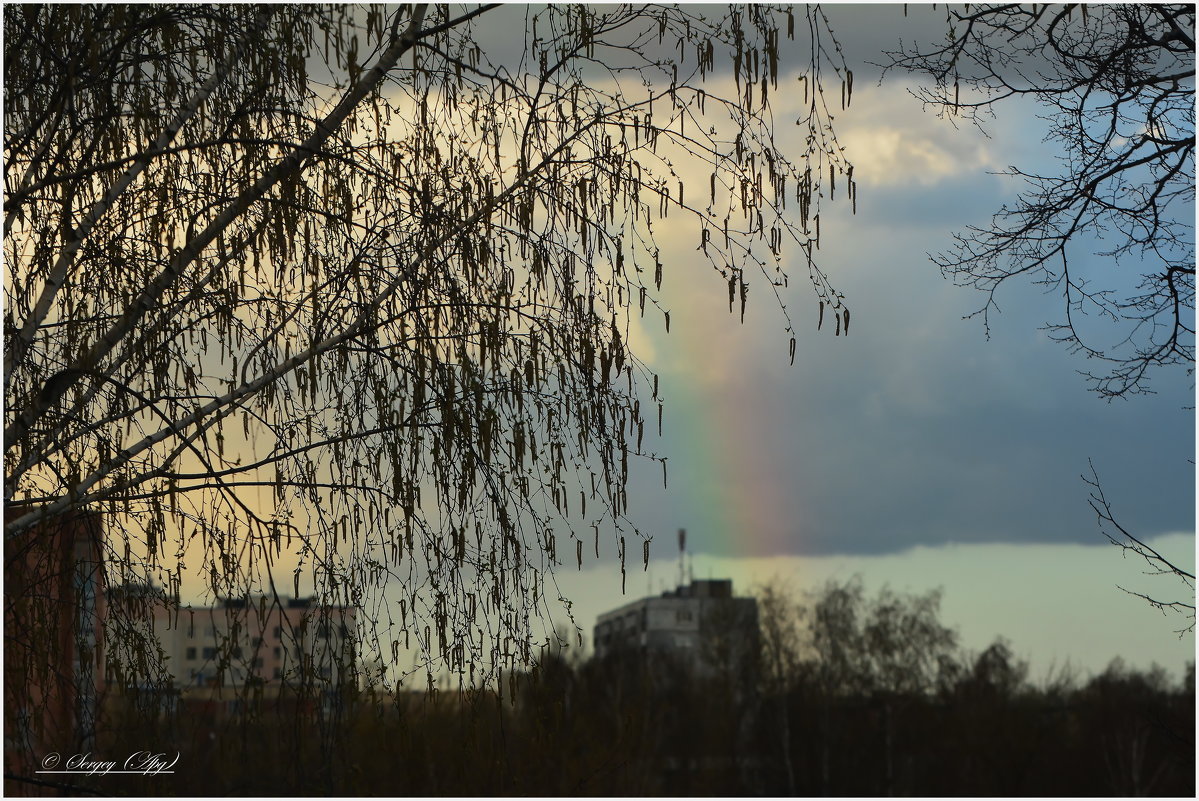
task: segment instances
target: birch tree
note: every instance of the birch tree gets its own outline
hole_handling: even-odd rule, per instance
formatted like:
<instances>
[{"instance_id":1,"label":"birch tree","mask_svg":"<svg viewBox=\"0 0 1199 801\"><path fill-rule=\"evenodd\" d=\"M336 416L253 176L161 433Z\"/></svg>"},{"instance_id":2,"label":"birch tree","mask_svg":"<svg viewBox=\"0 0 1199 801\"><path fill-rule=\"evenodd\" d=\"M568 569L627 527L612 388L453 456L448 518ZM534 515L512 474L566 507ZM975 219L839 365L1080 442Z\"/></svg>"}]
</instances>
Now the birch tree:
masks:
<instances>
[{"instance_id":1,"label":"birch tree","mask_svg":"<svg viewBox=\"0 0 1199 801\"><path fill-rule=\"evenodd\" d=\"M87 510L105 515L108 584L155 579L175 596L197 575L214 597L240 597L256 587L360 607L366 641L388 660L407 648L464 676L529 661L539 616L557 599L552 569L598 555L600 545L639 555L641 533L625 518L630 459L663 459L646 444L662 415L656 376L629 346L637 325L670 326L659 290L666 271L655 232L667 217L685 221L716 288L743 315L751 287L776 296L789 332L788 263L817 294L811 309L847 328L850 313L815 261L821 210L837 184L849 198L853 176L832 131L829 105L848 102L852 81L819 8L384 6L6 6L5 11L5 537L9 546L37 538L40 526ZM801 149L785 153L775 142L772 102L780 90L803 97ZM808 52L802 74L787 74L780 55L797 34Z\"/></svg>"}]
</instances>

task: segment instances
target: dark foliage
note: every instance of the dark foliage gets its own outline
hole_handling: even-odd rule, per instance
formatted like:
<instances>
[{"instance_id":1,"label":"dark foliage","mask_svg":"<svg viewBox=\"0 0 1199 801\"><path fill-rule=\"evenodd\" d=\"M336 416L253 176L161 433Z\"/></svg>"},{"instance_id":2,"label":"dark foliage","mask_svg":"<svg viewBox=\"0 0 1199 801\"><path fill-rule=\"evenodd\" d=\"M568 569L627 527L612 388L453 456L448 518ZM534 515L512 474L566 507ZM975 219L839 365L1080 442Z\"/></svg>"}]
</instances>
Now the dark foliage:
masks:
<instances>
[{"instance_id":1,"label":"dark foliage","mask_svg":"<svg viewBox=\"0 0 1199 801\"><path fill-rule=\"evenodd\" d=\"M110 793L209 795L555 796L764 795L1086 796L1194 794L1194 670L1176 685L1160 669L1132 672L1117 659L1104 673L1081 682L1064 672L1034 685L1025 666L1002 639L978 654L965 653L936 636L926 642L941 662L936 683L896 686L885 673L839 675L817 650L810 650L781 676L763 664L756 689L747 693L741 675L697 675L689 665L666 658L645 661L636 656L577 662L560 653L546 656L532 673L511 674L489 691L373 695L355 691L315 704L244 705L239 716L218 719L211 710L184 706L155 723L132 728L113 715L96 751L113 755L153 746L181 756L174 776L96 778L82 783ZM817 598L849 610L862 631L884 629L887 617L910 629L913 620L939 632L934 595L908 596L885 591L871 600L852 581ZM790 720L790 738L779 736L782 720ZM927 657L913 650L907 658L918 664ZM791 607L807 620L817 619L801 607Z\"/></svg>"}]
</instances>

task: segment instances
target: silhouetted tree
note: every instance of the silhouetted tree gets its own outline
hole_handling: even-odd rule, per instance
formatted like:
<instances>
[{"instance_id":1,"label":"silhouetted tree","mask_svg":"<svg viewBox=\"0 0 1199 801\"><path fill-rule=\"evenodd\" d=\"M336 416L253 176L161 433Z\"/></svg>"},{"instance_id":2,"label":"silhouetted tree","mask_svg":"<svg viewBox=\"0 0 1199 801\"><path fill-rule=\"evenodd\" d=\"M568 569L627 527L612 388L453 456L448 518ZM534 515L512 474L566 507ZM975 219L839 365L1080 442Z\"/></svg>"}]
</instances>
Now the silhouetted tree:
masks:
<instances>
[{"instance_id":1,"label":"silhouetted tree","mask_svg":"<svg viewBox=\"0 0 1199 801\"><path fill-rule=\"evenodd\" d=\"M700 256L743 312L750 286L782 287L787 243L801 254L820 303L848 322L844 305L814 261L824 185L849 170L831 128L820 84L850 77L815 9L651 7L94 5L5 7L5 554L80 509L104 511L109 584L157 580L175 598L187 577L203 577L211 595L241 597L254 585L275 590L275 573L329 601L360 606L367 644L394 661L403 647L422 654L431 679L439 665L480 679L531 661L546 576L562 559L582 558L584 542L561 521L576 512L618 536L632 528L624 517L629 458L661 459L641 442L661 410L656 378L630 347L638 314L670 324L657 296L666 269L654 233L668 213L687 220ZM780 82L780 53L797 26L809 44L802 150L786 154L775 145L771 99Z\"/></svg>"},{"instance_id":2,"label":"silhouetted tree","mask_svg":"<svg viewBox=\"0 0 1199 801\"><path fill-rule=\"evenodd\" d=\"M161 731L134 717L128 729L109 731L97 748L118 752L151 738L163 747L187 744L176 777L103 777L87 785L105 792L223 794L306 794L327 786L349 795L496 796L781 795L789 782L778 760L778 723L767 715L754 718L754 736L740 748L741 759L729 758L736 688L730 681L710 681L664 651L657 659L631 651L583 661L576 650L549 648L532 671L505 672L502 694L491 688L463 692L359 694L337 722L337 759L318 759L322 746L312 731L293 732L295 720L268 715L223 730L197 715L181 716L178 725ZM824 696L803 663L786 683L793 688L789 696L769 694L770 682L762 681L765 705L790 704L794 713L794 789L799 795L1052 796L1143 794L1194 796L1194 669L1177 685L1160 670L1134 671L1118 662L1084 683L1058 679L1035 685L1007 642L1000 638L979 653L952 652L961 670L937 689L900 696L871 691ZM831 737L828 781L818 775L825 742ZM887 699L893 701L890 749L885 734ZM821 721L821 704L837 724L831 729ZM864 608L875 601L863 593Z\"/></svg>"},{"instance_id":3,"label":"silhouetted tree","mask_svg":"<svg viewBox=\"0 0 1199 801\"><path fill-rule=\"evenodd\" d=\"M776 580L763 586L755 593L758 604L761 653L760 673L765 699L765 719L775 718L778 722L777 740L782 757L786 794L793 797L796 793L796 777L792 749L792 730L791 697L798 689L803 677L802 665L804 661L806 641L803 630L805 609L798 601L790 588Z\"/></svg>"},{"instance_id":4,"label":"silhouetted tree","mask_svg":"<svg viewBox=\"0 0 1199 801\"><path fill-rule=\"evenodd\" d=\"M908 47L889 54L887 68L932 81L916 90L917 97L942 115L979 123L999 105L1021 97L1033 100L1051 124L1047 140L1062 150L1061 172L1045 175L1013 167L1007 173L1024 179L1026 188L1014 204L999 211L989 227L969 229L956 237L953 250L934 259L949 277L986 292L983 320L996 308L996 293L1008 280L1031 280L1061 295L1064 319L1049 326L1050 334L1087 358L1106 363L1106 371L1088 373L1097 392L1110 399L1148 391L1151 370L1168 364L1190 367L1194 359L1194 280L1195 12L1193 4L1046 5L986 4L949 9L949 32L941 45ZM1087 322L1088 314L1116 323L1114 328Z\"/></svg>"},{"instance_id":5,"label":"silhouetted tree","mask_svg":"<svg viewBox=\"0 0 1199 801\"><path fill-rule=\"evenodd\" d=\"M1171 575L1183 588L1181 597L1167 598L1157 593L1153 595L1121 588L1163 612L1174 612L1182 615L1189 621L1179 633L1193 632L1195 627L1195 576L1121 525L1102 487L1097 472L1092 463L1090 477L1083 475L1083 479L1091 488L1089 503L1096 515L1100 529L1110 542L1129 554L1144 560L1149 569L1148 575Z\"/></svg>"}]
</instances>

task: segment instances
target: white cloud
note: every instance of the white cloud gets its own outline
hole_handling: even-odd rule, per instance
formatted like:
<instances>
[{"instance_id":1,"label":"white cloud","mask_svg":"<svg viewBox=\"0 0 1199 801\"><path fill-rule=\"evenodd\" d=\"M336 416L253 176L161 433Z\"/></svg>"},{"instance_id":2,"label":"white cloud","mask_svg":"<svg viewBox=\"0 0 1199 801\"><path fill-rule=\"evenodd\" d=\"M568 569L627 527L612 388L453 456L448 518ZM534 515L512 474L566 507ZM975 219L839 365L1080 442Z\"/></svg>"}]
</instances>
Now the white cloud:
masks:
<instances>
[{"instance_id":1,"label":"white cloud","mask_svg":"<svg viewBox=\"0 0 1199 801\"><path fill-rule=\"evenodd\" d=\"M854 177L860 184L873 186L932 185L957 176L977 174L997 166L984 135L968 126L956 127L923 109L904 84L892 82L883 87L872 87L856 92L851 108L841 113L836 123L840 142L845 146L847 157L855 165Z\"/></svg>"}]
</instances>

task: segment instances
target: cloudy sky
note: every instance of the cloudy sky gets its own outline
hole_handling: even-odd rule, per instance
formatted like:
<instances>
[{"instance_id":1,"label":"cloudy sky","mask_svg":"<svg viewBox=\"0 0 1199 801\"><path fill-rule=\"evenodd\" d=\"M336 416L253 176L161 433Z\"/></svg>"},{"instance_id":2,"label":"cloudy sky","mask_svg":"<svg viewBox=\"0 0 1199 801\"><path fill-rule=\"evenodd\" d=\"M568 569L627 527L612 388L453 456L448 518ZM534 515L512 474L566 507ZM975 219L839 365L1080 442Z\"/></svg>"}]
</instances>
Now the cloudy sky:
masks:
<instances>
[{"instance_id":1,"label":"cloudy sky","mask_svg":"<svg viewBox=\"0 0 1199 801\"><path fill-rule=\"evenodd\" d=\"M677 578L675 530L686 528L696 576L733 575L741 586L779 576L801 589L860 571L871 588L887 584L917 592L943 585L945 618L976 648L1003 634L1040 670L1065 661L1096 671L1118 653L1135 665L1157 660L1176 672L1194 652L1193 637L1176 638L1178 625L1115 587L1162 588L1105 541L1087 504L1088 488L1079 477L1093 464L1124 526L1158 543L1187 567L1194 565L1193 380L1182 370L1155 376L1155 395L1108 403L1093 394L1079 371L1089 366L1038 329L1060 315L1059 298L1027 285L1005 291L988 340L980 321L962 319L982 305L983 296L945 281L926 255L946 248L952 232L984 222L1021 187L994 172L1010 165L1052 167L1034 107L1004 107L985 135L924 114L899 75L881 84L868 63L901 36L910 41L939 31L944 17L924 7L880 6L836 5L828 13L856 76L853 103L835 122L859 183L857 215L836 203L825 212L820 261L853 310L853 333L845 338L815 331L815 304L802 280L793 281L789 302L800 340L794 367L789 365L783 319L769 297L751 297L745 324L729 314L723 282L704 271L687 271L691 242L671 248L663 294L673 316L669 335L647 324L643 351L660 374L667 405L661 449L671 457L667 489L655 464L633 474L629 516L655 539L651 572L629 579L630 596L672 585ZM602 566L560 580L577 601L578 622L589 629L594 614L620 602L619 575ZM790 274L805 275L797 261Z\"/></svg>"}]
</instances>

